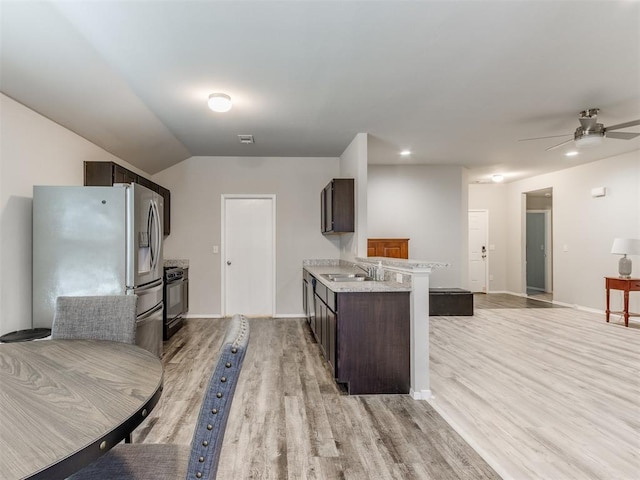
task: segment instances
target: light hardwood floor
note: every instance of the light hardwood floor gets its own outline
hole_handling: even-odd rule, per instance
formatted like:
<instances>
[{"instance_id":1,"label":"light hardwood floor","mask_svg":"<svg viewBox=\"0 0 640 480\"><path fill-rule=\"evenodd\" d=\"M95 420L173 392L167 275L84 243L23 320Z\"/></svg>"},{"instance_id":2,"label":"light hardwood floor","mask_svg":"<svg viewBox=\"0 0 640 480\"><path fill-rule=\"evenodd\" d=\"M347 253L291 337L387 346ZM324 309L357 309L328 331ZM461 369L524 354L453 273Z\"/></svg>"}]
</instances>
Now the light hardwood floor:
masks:
<instances>
[{"instance_id":1,"label":"light hardwood floor","mask_svg":"<svg viewBox=\"0 0 640 480\"><path fill-rule=\"evenodd\" d=\"M218 474L219 479L362 479L431 479L435 480L476 479L500 479L495 473L427 403L414 401L407 395L348 396L341 393L334 383L305 322L301 319L250 319L250 342L234 399L225 437ZM227 320L191 319L165 346L165 389L160 403L141 427L133 435L134 442L190 443L202 396Z\"/></svg>"},{"instance_id":2,"label":"light hardwood floor","mask_svg":"<svg viewBox=\"0 0 640 480\"><path fill-rule=\"evenodd\" d=\"M512 296L495 294L477 298L474 317L431 317L431 385L434 398L429 402L414 401L407 396L344 396L336 389L303 320L251 319L251 340L229 421L218 478L323 479L423 478L428 479L485 478L562 480L567 479L640 480L640 322L632 320L628 329L617 316L607 325L603 316ZM134 441L189 443L203 393L227 320L192 320L165 345L165 389L160 404L134 435ZM443 418L463 436L458 436Z\"/></svg>"},{"instance_id":3,"label":"light hardwood floor","mask_svg":"<svg viewBox=\"0 0 640 480\"><path fill-rule=\"evenodd\" d=\"M430 322L431 342L431 386L434 397L430 402L504 479L571 479L640 480L640 323L632 321L626 329L621 318L615 316L610 324L605 323L603 314L594 314L567 308L508 308L503 301L489 301L486 308L477 308L473 317L433 317ZM517 303L532 300L512 297Z\"/></svg>"}]
</instances>

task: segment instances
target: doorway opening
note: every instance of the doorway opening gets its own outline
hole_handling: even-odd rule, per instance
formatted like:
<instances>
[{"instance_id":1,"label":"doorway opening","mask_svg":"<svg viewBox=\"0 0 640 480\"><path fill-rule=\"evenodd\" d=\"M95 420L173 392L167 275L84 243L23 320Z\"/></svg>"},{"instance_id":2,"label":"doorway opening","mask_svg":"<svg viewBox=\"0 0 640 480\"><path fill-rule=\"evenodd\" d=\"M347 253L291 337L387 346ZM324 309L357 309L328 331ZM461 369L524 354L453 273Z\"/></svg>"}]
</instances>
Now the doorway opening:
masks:
<instances>
[{"instance_id":1,"label":"doorway opening","mask_svg":"<svg viewBox=\"0 0 640 480\"><path fill-rule=\"evenodd\" d=\"M552 187L542 189L525 193L526 201L525 232L525 292L527 296L540 300L553 301L553 237L552 226L553 196Z\"/></svg>"}]
</instances>

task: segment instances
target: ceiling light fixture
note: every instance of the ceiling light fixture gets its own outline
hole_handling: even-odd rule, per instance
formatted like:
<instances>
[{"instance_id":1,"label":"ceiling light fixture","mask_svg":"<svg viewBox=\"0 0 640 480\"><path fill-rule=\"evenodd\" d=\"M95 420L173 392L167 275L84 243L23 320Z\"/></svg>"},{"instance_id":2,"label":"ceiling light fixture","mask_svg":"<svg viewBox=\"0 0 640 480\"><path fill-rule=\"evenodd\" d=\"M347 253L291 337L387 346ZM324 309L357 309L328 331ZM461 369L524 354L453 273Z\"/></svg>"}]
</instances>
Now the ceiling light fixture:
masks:
<instances>
[{"instance_id":1,"label":"ceiling light fixture","mask_svg":"<svg viewBox=\"0 0 640 480\"><path fill-rule=\"evenodd\" d=\"M570 157L576 156L580 153L579 152L575 150L572 150L565 153L565 156Z\"/></svg>"},{"instance_id":2,"label":"ceiling light fixture","mask_svg":"<svg viewBox=\"0 0 640 480\"><path fill-rule=\"evenodd\" d=\"M214 93L209 95L208 104L209 108L214 111L221 113L229 111L231 109L232 105L231 99L229 95L222 93Z\"/></svg>"},{"instance_id":3,"label":"ceiling light fixture","mask_svg":"<svg viewBox=\"0 0 640 480\"><path fill-rule=\"evenodd\" d=\"M592 134L588 135L584 135L580 137L575 139L575 144L578 149L582 148L587 147L597 146L602 144L604 138L604 134Z\"/></svg>"},{"instance_id":4,"label":"ceiling light fixture","mask_svg":"<svg viewBox=\"0 0 640 480\"><path fill-rule=\"evenodd\" d=\"M504 180L504 176L500 174L493 174L491 178L493 182L498 183L502 182Z\"/></svg>"},{"instance_id":5,"label":"ceiling light fixture","mask_svg":"<svg viewBox=\"0 0 640 480\"><path fill-rule=\"evenodd\" d=\"M401 156L406 156L411 155L411 151L407 149L403 150L400 153Z\"/></svg>"}]
</instances>

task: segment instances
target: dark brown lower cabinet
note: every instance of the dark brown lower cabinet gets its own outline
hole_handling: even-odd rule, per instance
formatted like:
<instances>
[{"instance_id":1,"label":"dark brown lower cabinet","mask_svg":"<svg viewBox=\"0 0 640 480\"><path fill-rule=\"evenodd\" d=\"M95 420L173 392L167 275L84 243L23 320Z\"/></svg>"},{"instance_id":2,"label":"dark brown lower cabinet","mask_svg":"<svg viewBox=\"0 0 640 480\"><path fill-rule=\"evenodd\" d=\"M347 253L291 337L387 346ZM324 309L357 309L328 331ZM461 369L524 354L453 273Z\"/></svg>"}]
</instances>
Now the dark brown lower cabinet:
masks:
<instances>
[{"instance_id":1,"label":"dark brown lower cabinet","mask_svg":"<svg viewBox=\"0 0 640 480\"><path fill-rule=\"evenodd\" d=\"M314 336L337 382L344 384L349 394L393 394L408 393L410 388L410 315L409 292L334 292L316 280L314 284L314 315L308 320Z\"/></svg>"},{"instance_id":2,"label":"dark brown lower cabinet","mask_svg":"<svg viewBox=\"0 0 640 480\"><path fill-rule=\"evenodd\" d=\"M338 293L338 311L336 335L337 341L335 380L346 384L350 394L392 394L409 393L410 387L410 315L409 292L357 292L357 293Z\"/></svg>"}]
</instances>

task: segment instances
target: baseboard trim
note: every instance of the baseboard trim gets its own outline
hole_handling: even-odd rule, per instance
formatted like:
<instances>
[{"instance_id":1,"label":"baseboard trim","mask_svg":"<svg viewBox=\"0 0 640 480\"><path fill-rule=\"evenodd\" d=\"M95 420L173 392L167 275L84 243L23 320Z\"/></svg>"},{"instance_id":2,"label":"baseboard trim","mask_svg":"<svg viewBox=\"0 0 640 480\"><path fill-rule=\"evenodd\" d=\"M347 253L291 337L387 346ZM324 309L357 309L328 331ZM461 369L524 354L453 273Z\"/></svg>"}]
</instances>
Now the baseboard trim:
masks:
<instances>
[{"instance_id":1,"label":"baseboard trim","mask_svg":"<svg viewBox=\"0 0 640 480\"><path fill-rule=\"evenodd\" d=\"M427 400L427 401L431 398L432 394L430 389L424 390L416 391L412 388L411 388L409 393L411 397L415 400Z\"/></svg>"}]
</instances>

